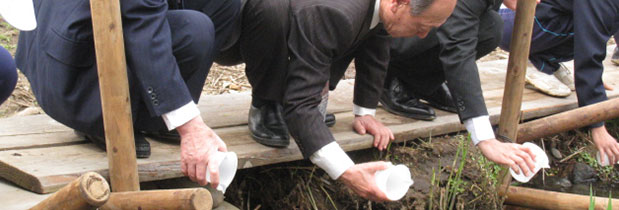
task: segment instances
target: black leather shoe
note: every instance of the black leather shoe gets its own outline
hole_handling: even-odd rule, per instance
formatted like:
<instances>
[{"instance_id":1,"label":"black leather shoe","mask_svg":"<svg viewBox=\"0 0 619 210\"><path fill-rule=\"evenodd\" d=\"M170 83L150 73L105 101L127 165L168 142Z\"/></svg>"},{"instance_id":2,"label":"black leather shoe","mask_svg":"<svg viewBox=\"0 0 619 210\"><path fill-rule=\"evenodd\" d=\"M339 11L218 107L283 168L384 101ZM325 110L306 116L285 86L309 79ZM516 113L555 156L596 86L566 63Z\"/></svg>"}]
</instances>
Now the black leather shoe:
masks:
<instances>
[{"instance_id":1,"label":"black leather shoe","mask_svg":"<svg viewBox=\"0 0 619 210\"><path fill-rule=\"evenodd\" d=\"M398 79L393 79L390 83L389 87L383 89L381 96L379 100L383 106L383 108L392 113L402 116L420 120L432 120L436 118L435 113L433 109L422 103L412 94L408 94Z\"/></svg>"},{"instance_id":2,"label":"black leather shoe","mask_svg":"<svg viewBox=\"0 0 619 210\"><path fill-rule=\"evenodd\" d=\"M425 100L428 104L430 106L438 109L443 110L448 112L457 113L457 109L454 102L451 94L446 84L447 83L442 83L440 87L434 92L432 94L426 95L422 93L417 92L416 96L420 99L421 99Z\"/></svg>"},{"instance_id":3,"label":"black leather shoe","mask_svg":"<svg viewBox=\"0 0 619 210\"><path fill-rule=\"evenodd\" d=\"M282 106L276 103L266 103L259 108L252 106L250 107L248 124L252 138L261 144L274 147L287 147L290 142L288 129L282 115Z\"/></svg>"},{"instance_id":4,"label":"black leather shoe","mask_svg":"<svg viewBox=\"0 0 619 210\"><path fill-rule=\"evenodd\" d=\"M134 132L135 143L136 157L139 158L148 158L151 154L151 150L149 142L144 138L144 135L138 132ZM87 139L94 143L95 145L105 151L106 151L106 146L105 139L102 137L85 134L77 131L76 132L78 135L82 135Z\"/></svg>"},{"instance_id":5,"label":"black leather shoe","mask_svg":"<svg viewBox=\"0 0 619 210\"><path fill-rule=\"evenodd\" d=\"M334 115L335 114L329 113L327 115L326 113L325 119L325 123L328 127L332 127L336 123L336 119Z\"/></svg>"},{"instance_id":6,"label":"black leather shoe","mask_svg":"<svg viewBox=\"0 0 619 210\"><path fill-rule=\"evenodd\" d=\"M159 140L167 141L172 142L180 142L181 138L179 133L175 130L169 131L165 130L167 131L159 131L155 132L143 131L143 134L148 137Z\"/></svg>"}]
</instances>

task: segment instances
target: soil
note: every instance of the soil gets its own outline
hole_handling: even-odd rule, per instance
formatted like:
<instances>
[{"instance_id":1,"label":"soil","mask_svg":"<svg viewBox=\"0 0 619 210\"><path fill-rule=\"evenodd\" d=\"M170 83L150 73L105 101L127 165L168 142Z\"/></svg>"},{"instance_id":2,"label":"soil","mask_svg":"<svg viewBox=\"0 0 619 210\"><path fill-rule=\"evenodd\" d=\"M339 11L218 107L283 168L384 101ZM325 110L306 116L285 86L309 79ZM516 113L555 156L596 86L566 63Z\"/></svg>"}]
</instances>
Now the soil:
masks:
<instances>
[{"instance_id":1,"label":"soil","mask_svg":"<svg viewBox=\"0 0 619 210\"><path fill-rule=\"evenodd\" d=\"M458 192L455 198L454 209L499 209L501 200L496 194L494 188L493 172L489 172L485 170L489 164L473 145L459 143L470 142L461 135L427 139L420 139L409 142L390 146L387 152L382 153L373 149L349 153L353 160L358 163L379 160L389 161L395 164L403 164L409 167L415 182L404 198L397 202L378 203L368 201L357 196L341 182L331 180L323 171L314 166L308 161L299 161L244 170L238 172L233 183L226 194L226 200L244 209L426 209L431 205L437 208L441 205L445 207L450 204L447 198L447 184L453 185L456 180L462 180L461 185L451 192ZM462 172L461 179L456 179L455 175L462 158L456 158L458 148L467 148L467 154Z\"/></svg>"},{"instance_id":2,"label":"soil","mask_svg":"<svg viewBox=\"0 0 619 210\"><path fill-rule=\"evenodd\" d=\"M545 169L544 173L540 173L524 186L548 190L586 195L590 195L590 185L596 196L607 197L611 194L615 198L619 198L619 165L602 167L596 162L595 157L597 150L586 130L579 129L536 140L534 142L546 149L550 162L551 169ZM607 122L606 126L610 134L615 137L619 135L619 120L615 119ZM550 152L554 146L561 154L559 159Z\"/></svg>"}]
</instances>

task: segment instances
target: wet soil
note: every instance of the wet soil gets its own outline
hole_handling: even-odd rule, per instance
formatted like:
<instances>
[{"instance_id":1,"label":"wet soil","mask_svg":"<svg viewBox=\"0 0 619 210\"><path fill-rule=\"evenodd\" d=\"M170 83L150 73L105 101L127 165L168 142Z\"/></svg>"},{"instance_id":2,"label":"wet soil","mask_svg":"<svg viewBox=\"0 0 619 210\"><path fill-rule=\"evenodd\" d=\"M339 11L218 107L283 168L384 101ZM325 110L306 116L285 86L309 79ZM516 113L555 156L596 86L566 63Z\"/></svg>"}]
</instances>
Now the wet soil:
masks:
<instances>
[{"instance_id":1,"label":"wet soil","mask_svg":"<svg viewBox=\"0 0 619 210\"><path fill-rule=\"evenodd\" d=\"M448 183L453 189L454 178L462 157L456 158L460 142L465 141L463 136L447 136L440 138L417 140L406 143L392 145L388 151L382 153L374 149L349 153L356 163L378 160L390 161L395 164L403 164L409 167L415 183L410 189L404 198L396 202L377 203L371 202L356 195L340 182L332 180L321 170L315 167L308 161L301 161L243 170L239 171L229 191L225 196L227 201L244 209L427 209L431 205L435 208L451 205L447 197L448 191ZM467 154L461 176L462 184L452 192L457 192L454 200L453 209L496 209L500 207L500 200L495 192L491 175L483 169L489 165L474 146L468 145L459 148L467 148Z\"/></svg>"}]
</instances>

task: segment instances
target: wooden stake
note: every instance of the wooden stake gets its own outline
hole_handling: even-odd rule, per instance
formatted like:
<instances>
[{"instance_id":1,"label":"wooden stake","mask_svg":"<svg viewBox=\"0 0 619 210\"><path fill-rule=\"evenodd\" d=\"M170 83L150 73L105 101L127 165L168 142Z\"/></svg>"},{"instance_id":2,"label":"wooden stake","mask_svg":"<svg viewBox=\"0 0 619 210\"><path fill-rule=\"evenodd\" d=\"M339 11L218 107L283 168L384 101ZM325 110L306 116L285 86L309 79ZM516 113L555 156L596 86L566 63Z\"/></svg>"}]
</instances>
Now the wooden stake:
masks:
<instances>
[{"instance_id":1,"label":"wooden stake","mask_svg":"<svg viewBox=\"0 0 619 210\"><path fill-rule=\"evenodd\" d=\"M126 65L119 0L90 0L93 25L93 31L100 88L107 149L107 153L109 161L109 171L112 190L116 192L129 191L138 191L139 187L133 130Z\"/></svg>"},{"instance_id":2,"label":"wooden stake","mask_svg":"<svg viewBox=\"0 0 619 210\"><path fill-rule=\"evenodd\" d=\"M546 191L542 190L511 186L507 191L505 203L515 205L539 209L560 209L564 210L579 209L588 209L589 207L590 197L588 196L565 193ZM607 209L608 202L608 198L594 197L595 201L595 209ZM619 206L619 199L612 199L611 203L614 209Z\"/></svg>"},{"instance_id":3,"label":"wooden stake","mask_svg":"<svg viewBox=\"0 0 619 210\"><path fill-rule=\"evenodd\" d=\"M113 210L136 209L141 209L146 210L150 209L167 210L175 210L179 209L188 210L208 210L212 208L212 199L210 193L205 188L191 188L187 189L163 190L157 190L134 192L113 192L108 202L99 209L104 210Z\"/></svg>"},{"instance_id":4,"label":"wooden stake","mask_svg":"<svg viewBox=\"0 0 619 210\"><path fill-rule=\"evenodd\" d=\"M104 204L110 197L110 189L106 180L100 175L93 172L84 174L49 197L30 209L31 210L49 210L58 209L67 210L96 209Z\"/></svg>"},{"instance_id":5,"label":"wooden stake","mask_svg":"<svg viewBox=\"0 0 619 210\"><path fill-rule=\"evenodd\" d=\"M617 98L568 111L539 119L521 124L518 133L517 142L522 143L543 137L583 127L596 123L612 119L619 117L619 98Z\"/></svg>"},{"instance_id":6,"label":"wooden stake","mask_svg":"<svg viewBox=\"0 0 619 210\"><path fill-rule=\"evenodd\" d=\"M510 45L511 49L509 59L501 112L498 135L515 143L520 117L522 98L525 80L524 81L531 42L531 35L532 31L536 4L536 0L520 0L517 4L517 9L515 19L514 28ZM505 192L511 181L511 177L508 172L508 169L504 167L501 173L499 190L500 195Z\"/></svg>"}]
</instances>

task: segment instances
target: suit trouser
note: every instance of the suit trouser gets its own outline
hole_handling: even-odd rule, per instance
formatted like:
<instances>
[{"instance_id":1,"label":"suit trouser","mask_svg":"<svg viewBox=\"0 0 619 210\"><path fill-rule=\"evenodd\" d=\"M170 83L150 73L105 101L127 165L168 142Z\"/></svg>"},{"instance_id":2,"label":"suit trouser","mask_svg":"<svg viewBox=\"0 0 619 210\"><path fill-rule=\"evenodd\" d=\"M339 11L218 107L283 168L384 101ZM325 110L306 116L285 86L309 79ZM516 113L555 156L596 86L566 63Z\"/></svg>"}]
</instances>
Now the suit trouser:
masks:
<instances>
[{"instance_id":1,"label":"suit trouser","mask_svg":"<svg viewBox=\"0 0 619 210\"><path fill-rule=\"evenodd\" d=\"M0 47L0 105L10 96L15 87L17 80L17 72L14 60L8 51L2 47Z\"/></svg>"},{"instance_id":2,"label":"suit trouser","mask_svg":"<svg viewBox=\"0 0 619 210\"><path fill-rule=\"evenodd\" d=\"M452 14L445 23L437 30L431 31L426 38L393 38L391 44L391 58L387 78L385 84L386 88L394 77L400 78L405 85L412 91L418 94L430 94L437 90L442 83L446 81L453 96L458 102L458 107L462 120L481 115L487 114L484 102L475 60L484 56L495 49L500 39L502 21L496 11L484 1L472 0L460 0L457 4Z\"/></svg>"},{"instance_id":3,"label":"suit trouser","mask_svg":"<svg viewBox=\"0 0 619 210\"><path fill-rule=\"evenodd\" d=\"M572 54L574 59L575 79L576 90L579 106L585 106L607 100L607 97L602 80L603 66L602 62L606 55L606 44L612 35L617 33L619 29L619 2L615 0L565 0L561 1L543 1L537 8L540 12L540 7L544 2L558 12L566 14L559 18L555 18L544 20L539 20L539 25L546 26L550 22L559 20L565 25L573 25L573 37L572 41L561 42L544 47L550 56L557 53ZM554 31L554 33L560 33L567 34L571 32L570 30L564 30L562 31ZM532 43L531 50L538 48L540 44ZM603 125L603 122L591 125L591 127L598 127ZM547 13L536 12L536 16L547 14ZM534 31L533 36L537 35Z\"/></svg>"},{"instance_id":4,"label":"suit trouser","mask_svg":"<svg viewBox=\"0 0 619 210\"><path fill-rule=\"evenodd\" d=\"M238 12L239 1L225 0L227 1L189 1L185 2L185 8L196 10L206 14L207 18L202 14L187 10L169 10L167 15L171 31L173 53L176 59L181 74L189 90L194 102L198 103L200 96L208 74L219 47L224 43L225 39L231 31L233 22ZM142 103L137 110L132 110L137 113L134 127L139 130L153 131L168 130L160 117L151 116L145 106Z\"/></svg>"},{"instance_id":5,"label":"suit trouser","mask_svg":"<svg viewBox=\"0 0 619 210\"><path fill-rule=\"evenodd\" d=\"M233 47L221 53L216 62L222 65L234 65L243 62L246 64L246 75L252 87L252 97L264 100L276 101L281 102L284 90L284 83L288 66L288 54L287 37L289 29L289 0L247 0L241 12L240 30L240 36Z\"/></svg>"},{"instance_id":6,"label":"suit trouser","mask_svg":"<svg viewBox=\"0 0 619 210\"><path fill-rule=\"evenodd\" d=\"M574 37L572 19L562 14L558 14L556 10L546 9L539 9L535 15L530 50L529 61L539 70L550 75L559 68L561 62L565 62L573 59L574 55ZM515 12L509 9L501 9L499 12L504 22L503 35L500 46L503 50L510 51L510 45L512 33L514 26ZM537 7L548 7L549 5L544 3Z\"/></svg>"}]
</instances>

